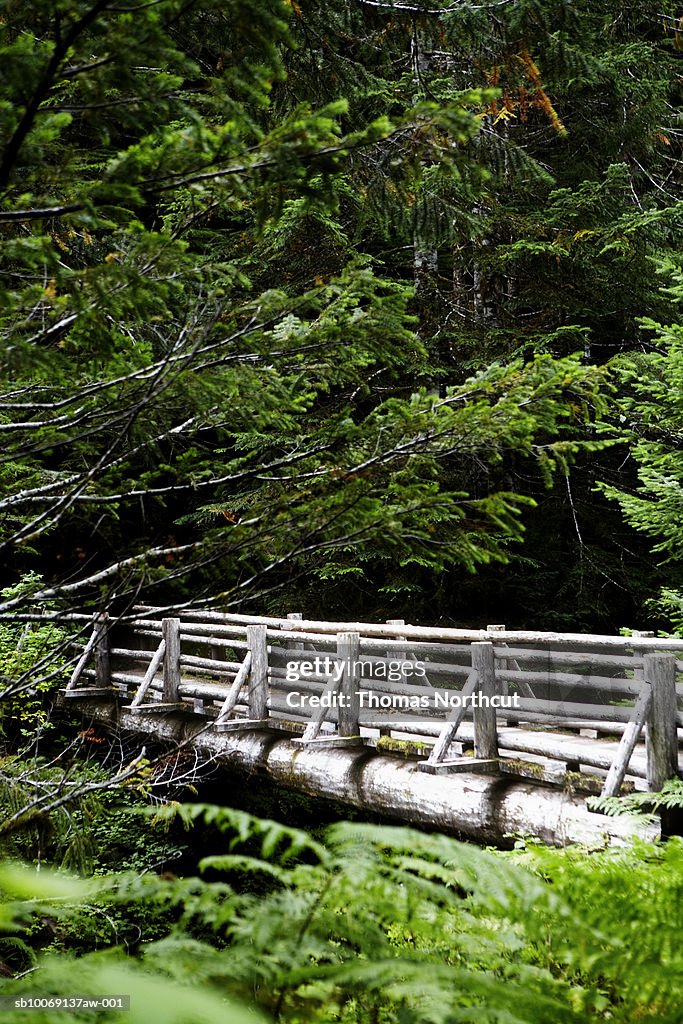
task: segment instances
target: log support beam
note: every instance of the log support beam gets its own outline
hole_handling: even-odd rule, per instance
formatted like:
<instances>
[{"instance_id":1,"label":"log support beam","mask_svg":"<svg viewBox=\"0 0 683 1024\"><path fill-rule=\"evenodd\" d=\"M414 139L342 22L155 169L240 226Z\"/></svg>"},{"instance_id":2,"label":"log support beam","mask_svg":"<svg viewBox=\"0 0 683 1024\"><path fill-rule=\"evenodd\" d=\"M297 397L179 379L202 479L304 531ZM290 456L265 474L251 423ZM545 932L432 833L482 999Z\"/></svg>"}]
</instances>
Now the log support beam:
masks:
<instances>
[{"instance_id":1,"label":"log support beam","mask_svg":"<svg viewBox=\"0 0 683 1024\"><path fill-rule=\"evenodd\" d=\"M541 841L562 846L568 843L623 844L638 835L654 838L660 829L626 817L608 817L590 812L583 797L507 777L491 776L470 771L426 776L410 761L374 753L365 747L348 749L320 746L295 749L288 738L277 739L269 733L253 731L222 734L191 717L169 711L169 715L137 715L111 702L92 701L79 704L88 721L91 717L177 747L181 741L244 772L253 779L255 771L270 784L276 784L358 808L367 813L464 836L483 842L509 844L509 834L522 831L538 837Z\"/></svg>"}]
</instances>

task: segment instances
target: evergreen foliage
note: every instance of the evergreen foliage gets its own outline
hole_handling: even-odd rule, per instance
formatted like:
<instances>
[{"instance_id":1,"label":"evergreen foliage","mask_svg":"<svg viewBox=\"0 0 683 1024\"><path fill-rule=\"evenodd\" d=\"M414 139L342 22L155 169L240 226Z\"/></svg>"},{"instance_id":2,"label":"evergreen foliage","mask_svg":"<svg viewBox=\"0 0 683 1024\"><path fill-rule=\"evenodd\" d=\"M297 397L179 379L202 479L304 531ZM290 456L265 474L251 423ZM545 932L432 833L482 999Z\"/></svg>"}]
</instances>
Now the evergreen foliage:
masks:
<instances>
[{"instance_id":1,"label":"evergreen foliage","mask_svg":"<svg viewBox=\"0 0 683 1024\"><path fill-rule=\"evenodd\" d=\"M678 1021L683 969L676 943L683 862L681 842L601 852L547 850L531 844L513 853L502 854L404 828L344 823L329 827L320 841L290 828L225 809L198 805L164 809L163 817L214 825L213 837L225 851L202 860L203 877L105 876L95 883L57 876L28 874L16 864L5 863L1 871L4 934L24 936L29 956L41 940L30 924L37 913L60 918L59 942L39 957L40 971L1 986L6 994L62 992L65 977L78 977L80 992L132 991L133 1020L154 1005L165 1021L213 1021L228 1016L283 1021L402 1022L508 1021L512 1024L637 1020ZM128 915L142 919L150 915L167 921L164 937L126 949L114 935L99 951L69 959L69 926L83 929L78 903L109 908L124 907ZM60 1015L45 1011L37 1018L52 1024ZM113 1014L112 1019L130 1019L127 1013Z\"/></svg>"},{"instance_id":2,"label":"evergreen foliage","mask_svg":"<svg viewBox=\"0 0 683 1024\"><path fill-rule=\"evenodd\" d=\"M433 338L429 324L440 308L430 280L437 219L446 244L459 250L473 239L476 279L529 261L529 280L539 280L537 262L568 248L553 237L566 221L583 240L597 208L611 226L629 174L605 163L605 184L551 192L549 226L532 241L494 240L493 194L548 191L552 178L537 155L490 123L503 80L457 60L475 25L457 11L419 19L358 3L301 9L277 0L258 6L207 1L188 7L171 0L127 10L84 0L23 6L7 0L5 10L4 161L0 172L3 276L2 350L7 385L0 411L4 439L1 549L15 568L46 567L51 585L34 590L33 599L123 608L148 588L150 599L260 603L308 577L318 582L375 572L383 595L404 593L416 568L432 583L450 566L465 572L510 558L510 542L522 539L522 513L589 439L586 431L601 408L604 374L572 354L591 328L571 318L489 347L496 360L455 356L446 319ZM551 140L563 135L531 50L540 45L513 19L499 45ZM507 169L501 178L488 157L491 132L504 148ZM487 301L483 284L472 300L476 338ZM587 245L620 250L614 231ZM19 594L1 603L5 615L22 608ZM642 230L663 231L654 210ZM535 25L539 11L525 3L525 18ZM448 50L429 56L441 35Z\"/></svg>"},{"instance_id":3,"label":"evergreen foliage","mask_svg":"<svg viewBox=\"0 0 683 1024\"><path fill-rule=\"evenodd\" d=\"M653 541L652 550L663 564L664 585L657 599L652 597L654 608L664 615L679 633L683 626L683 596L677 583L683 554L682 510L683 506L683 462L680 449L680 438L683 427L683 332L678 321L666 326L647 318L641 324L653 336L648 351L622 357L616 365L622 384L622 394L613 428L628 446L630 457L637 468L638 484L631 491L607 482L602 484L603 493L618 502L628 523ZM683 298L683 275L675 264L662 265L661 270L670 280L669 295L678 302Z\"/></svg>"},{"instance_id":4,"label":"evergreen foliage","mask_svg":"<svg viewBox=\"0 0 683 1024\"><path fill-rule=\"evenodd\" d=\"M127 5L106 0L0 0L0 437L0 543L7 580L0 599L0 697L7 736L45 728L46 698L67 679L72 609L125 611L141 596L159 603L345 612L349 616L498 620L537 627L614 628L660 590L653 610L683 630L681 406L680 251L680 11L671 0L522 0L473 4L415 0L157 0ZM342 823L314 835L230 808L169 803L143 821L137 805L156 783L145 757L80 766L81 750L98 739L85 729L52 759L40 748L0 757L0 990L4 994L131 993L132 1009L107 1019L364 1024L678 1022L683 1001L683 960L678 952L683 874L681 842L606 851L550 851L523 840L507 855L404 829ZM188 849L169 828L207 839L199 863L179 877L157 871ZM680 786L672 782L653 805L680 808ZM47 1007L31 1019L54 1024L64 1016ZM625 803L607 799L599 808L615 814ZM662 290L657 262L673 284Z\"/></svg>"},{"instance_id":5,"label":"evergreen foliage","mask_svg":"<svg viewBox=\"0 0 683 1024\"><path fill-rule=\"evenodd\" d=\"M67 627L48 622L35 621L26 623L0 622L0 728L17 727L27 736L32 736L37 728L47 726L46 698L68 680L71 631ZM45 582L35 573L27 573L16 586L1 589L0 595L5 601L16 600L22 601ZM49 612L49 602L43 609Z\"/></svg>"}]
</instances>

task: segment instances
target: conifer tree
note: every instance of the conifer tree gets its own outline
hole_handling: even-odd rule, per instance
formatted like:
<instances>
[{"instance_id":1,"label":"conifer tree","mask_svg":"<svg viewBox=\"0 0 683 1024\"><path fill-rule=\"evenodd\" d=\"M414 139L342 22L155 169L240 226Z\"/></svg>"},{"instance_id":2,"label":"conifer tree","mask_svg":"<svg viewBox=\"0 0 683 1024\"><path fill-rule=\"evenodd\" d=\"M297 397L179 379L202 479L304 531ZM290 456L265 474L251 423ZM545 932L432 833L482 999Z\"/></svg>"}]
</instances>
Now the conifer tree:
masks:
<instances>
[{"instance_id":1,"label":"conifer tree","mask_svg":"<svg viewBox=\"0 0 683 1024\"><path fill-rule=\"evenodd\" d=\"M675 322L666 326L649 319L642 321L641 328L653 338L648 350L623 356L615 366L623 389L612 427L628 447L629 457L637 472L637 479L632 487L625 487L613 477L603 480L602 489L609 498L617 501L627 522L648 539L659 566L660 593L649 598L649 610L659 621L673 627L679 634L683 628L683 592L680 585L680 572L683 561L683 458L679 441L683 427L683 332L679 315ZM683 298L683 274L678 266L669 262L660 268L669 280L668 295L679 304Z\"/></svg>"},{"instance_id":2,"label":"conifer tree","mask_svg":"<svg viewBox=\"0 0 683 1024\"><path fill-rule=\"evenodd\" d=\"M509 359L470 379L465 371L446 377L422 326L417 337L409 314L414 276L437 197L452 191L464 212L481 199L481 113L494 94L449 84L426 50L441 32L431 13L417 19L355 2L328 9L334 56L320 31L319 11L271 0L254 12L250 5L206 0L190 7L174 0L122 9L106 0L68 0L24 6L9 0L2 6L5 64L0 172L2 241L3 438L2 550L15 570L42 564L51 580L37 594L100 603L113 597L131 600L145 586L176 600L261 600L292 580L360 573L368 550L389 564L435 570L505 559L528 498L493 469L512 453L550 468L570 457L577 424L593 418L603 374L571 358ZM411 253L403 270L386 249L405 236ZM18 597L3 605L9 615L22 604Z\"/></svg>"},{"instance_id":3,"label":"conifer tree","mask_svg":"<svg viewBox=\"0 0 683 1024\"><path fill-rule=\"evenodd\" d=\"M677 60L679 43L675 5L520 1L513 4L305 4L291 23L301 45L284 56L299 95L324 101L340 80L352 98L349 115L418 97L443 101L478 85L482 100L472 108L481 123L454 175L427 161L406 202L391 159L355 162L326 250L327 266L335 259L334 237L347 247L350 239L383 263L384 273L414 284L419 336L428 349L431 387L454 385L493 361L582 352L588 364L604 364L617 354L648 345L639 320L645 315L666 323L672 313L671 300L661 292L652 259L666 257L680 247L680 204ZM372 567L390 593L403 594L429 614L437 593L439 614L505 618L511 606L520 624L615 629L642 613L640 598L654 575L645 547L595 489L596 479L619 472L624 451L610 449L581 461L571 480L559 478L554 488L511 453L493 470L475 472L457 460L441 463L441 480L455 490L494 486L531 493L541 511L528 514L527 542L507 574L495 567L474 581L459 572L446 579L390 565ZM294 275L311 236L304 222L291 228L288 268ZM315 73L305 58L315 40Z\"/></svg>"}]
</instances>

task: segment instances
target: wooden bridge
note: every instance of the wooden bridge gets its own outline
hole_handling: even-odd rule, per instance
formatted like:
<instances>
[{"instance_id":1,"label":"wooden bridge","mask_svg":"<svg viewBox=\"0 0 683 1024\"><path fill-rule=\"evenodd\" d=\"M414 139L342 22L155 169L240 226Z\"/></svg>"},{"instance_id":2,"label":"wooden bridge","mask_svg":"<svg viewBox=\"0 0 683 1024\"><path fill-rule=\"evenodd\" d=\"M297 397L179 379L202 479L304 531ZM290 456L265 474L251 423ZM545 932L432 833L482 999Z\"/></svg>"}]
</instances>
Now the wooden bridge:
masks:
<instances>
[{"instance_id":1,"label":"wooden bridge","mask_svg":"<svg viewBox=\"0 0 683 1024\"><path fill-rule=\"evenodd\" d=\"M630 823L590 813L580 793L614 795L634 789L656 791L679 771L683 686L683 642L634 633L631 637L505 631L501 625L472 630L407 625L399 619L383 623L346 623L306 620L294 613L282 618L190 610L174 618L146 605L119 622L99 615L63 695L86 702L89 713L116 719L122 726L162 738L195 742L252 769L261 768L288 784L414 821L499 840L503 829L529 831L557 841L603 835L610 841L634 830ZM367 786L338 781L355 766L369 776L379 772L377 754L388 774L371 797Z\"/></svg>"}]
</instances>

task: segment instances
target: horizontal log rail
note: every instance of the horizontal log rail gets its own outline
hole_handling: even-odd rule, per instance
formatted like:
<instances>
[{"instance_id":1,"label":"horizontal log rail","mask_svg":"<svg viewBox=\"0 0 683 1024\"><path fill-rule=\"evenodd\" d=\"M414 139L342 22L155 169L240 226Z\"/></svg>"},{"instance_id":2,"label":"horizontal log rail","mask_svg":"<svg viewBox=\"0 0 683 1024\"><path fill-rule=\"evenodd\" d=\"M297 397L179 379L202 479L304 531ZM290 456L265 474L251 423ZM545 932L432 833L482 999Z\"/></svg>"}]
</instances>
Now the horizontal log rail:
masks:
<instances>
[{"instance_id":1,"label":"horizontal log rail","mask_svg":"<svg viewBox=\"0 0 683 1024\"><path fill-rule=\"evenodd\" d=\"M138 713L190 712L208 718L210 727L224 732L268 727L299 735L302 747L364 743L401 752L402 744L429 751L419 767L433 773L502 767L511 772L522 754L551 765L564 764L566 772L598 772L606 795L618 794L626 781L654 789L679 772L679 726L683 726L683 641L642 635L624 637L514 631L496 626L473 630L405 625L400 619L385 623L322 622L292 614L286 617L254 616L194 610L173 617L145 605L111 628L107 615L98 615L64 692L67 698L116 695ZM395 702L391 716L386 714L382 701ZM425 671L419 676L412 672L418 661ZM363 695L374 694L372 706Z\"/></svg>"},{"instance_id":2,"label":"horizontal log rail","mask_svg":"<svg viewBox=\"0 0 683 1024\"><path fill-rule=\"evenodd\" d=\"M432 639L436 641L458 641L467 643L500 640L500 630L490 628L477 630L442 627L402 625L391 625L387 623L337 622L280 617L247 615L239 613L222 613L211 611L187 610L182 613L187 620L197 619L202 622L232 625L264 624L272 629L292 631L296 620L296 630L299 634L308 632L316 635L355 631L361 636L378 636L408 640ZM593 646L670 651L683 651L683 641L639 635L630 637L586 634L530 631L519 630L505 633L506 642L517 643L538 643L571 646ZM139 610L151 612L158 610L155 606L139 606Z\"/></svg>"}]
</instances>

